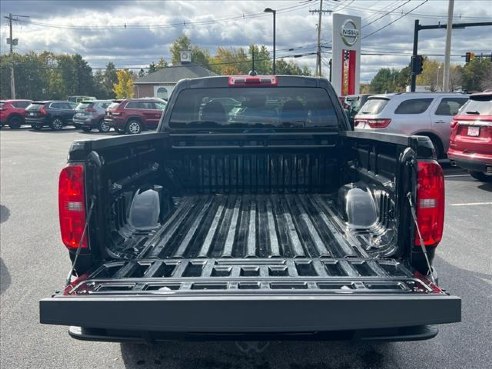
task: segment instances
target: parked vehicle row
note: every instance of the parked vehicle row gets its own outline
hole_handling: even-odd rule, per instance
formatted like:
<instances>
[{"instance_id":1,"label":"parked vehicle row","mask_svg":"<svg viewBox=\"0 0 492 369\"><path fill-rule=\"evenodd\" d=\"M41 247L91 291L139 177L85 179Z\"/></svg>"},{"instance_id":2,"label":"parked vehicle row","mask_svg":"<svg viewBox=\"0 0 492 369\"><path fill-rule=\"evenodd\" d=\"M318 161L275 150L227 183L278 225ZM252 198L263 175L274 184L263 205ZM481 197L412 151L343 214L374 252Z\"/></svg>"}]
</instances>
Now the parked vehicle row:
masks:
<instances>
[{"instance_id":1,"label":"parked vehicle row","mask_svg":"<svg viewBox=\"0 0 492 369\"><path fill-rule=\"evenodd\" d=\"M442 159L448 157L452 164L468 170L473 177L481 181L492 181L492 90L470 95L451 93L414 93L384 94L370 96L354 118L354 124L355 130L360 131L368 130L409 135L421 135L429 137L433 144L437 158ZM346 97L349 102L351 97Z\"/></svg>"},{"instance_id":2,"label":"parked vehicle row","mask_svg":"<svg viewBox=\"0 0 492 369\"><path fill-rule=\"evenodd\" d=\"M422 135L430 138L434 146L438 159L445 158L449 145L449 140L451 131L450 122L461 106L467 101L469 96L461 93L421 93L407 93L385 94L370 96L354 118L354 125L356 130L374 130L387 133L395 133L409 135Z\"/></svg>"},{"instance_id":3,"label":"parked vehicle row","mask_svg":"<svg viewBox=\"0 0 492 369\"><path fill-rule=\"evenodd\" d=\"M143 131L156 129L167 101L156 98L147 98L116 100L98 100L93 97L89 97L77 103L73 101L80 100L81 96L71 96L72 101L49 100L43 101L19 100L0 100L0 126L7 125L14 130L28 123L34 130L40 130L44 127L48 127L54 130L59 130L66 126L71 125L86 132L96 129L103 133L108 132L112 128L119 133L139 134Z\"/></svg>"}]
</instances>

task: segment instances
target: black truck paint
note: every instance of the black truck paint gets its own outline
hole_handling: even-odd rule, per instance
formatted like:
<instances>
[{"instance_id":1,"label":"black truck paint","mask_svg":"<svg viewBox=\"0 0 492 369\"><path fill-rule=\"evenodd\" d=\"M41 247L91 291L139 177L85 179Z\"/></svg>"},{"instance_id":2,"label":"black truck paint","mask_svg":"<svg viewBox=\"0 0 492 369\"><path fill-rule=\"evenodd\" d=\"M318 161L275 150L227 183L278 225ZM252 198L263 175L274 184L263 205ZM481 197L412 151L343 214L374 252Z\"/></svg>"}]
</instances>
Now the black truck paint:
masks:
<instances>
[{"instance_id":1,"label":"black truck paint","mask_svg":"<svg viewBox=\"0 0 492 369\"><path fill-rule=\"evenodd\" d=\"M295 88L322 89L335 123L324 127L279 120L267 125L239 122L241 107L229 113L227 125L205 120L204 104L197 105L208 89L236 96L253 85L235 86L226 76L181 81L173 92L157 133L75 142L70 149L69 164L84 164L89 247L79 250L71 283L64 290L40 302L41 323L68 325L72 336L79 339L119 341L181 339L329 339L334 338L396 340L428 339L436 335L438 330L429 325L457 322L461 320L461 300L445 292L432 282L421 249L414 245L414 227L408 194L416 201L416 161L434 159L432 145L426 137L353 132L329 83L325 79L279 76L272 85L262 85L265 95L280 88L278 103L287 99ZM186 104L192 104L194 90L198 93L194 109L203 122L180 119L173 125L173 110L184 104L179 95L188 92ZM305 122L317 122L312 109ZM436 247L428 247L430 262ZM70 255L74 261L77 250L71 248Z\"/></svg>"}]
</instances>

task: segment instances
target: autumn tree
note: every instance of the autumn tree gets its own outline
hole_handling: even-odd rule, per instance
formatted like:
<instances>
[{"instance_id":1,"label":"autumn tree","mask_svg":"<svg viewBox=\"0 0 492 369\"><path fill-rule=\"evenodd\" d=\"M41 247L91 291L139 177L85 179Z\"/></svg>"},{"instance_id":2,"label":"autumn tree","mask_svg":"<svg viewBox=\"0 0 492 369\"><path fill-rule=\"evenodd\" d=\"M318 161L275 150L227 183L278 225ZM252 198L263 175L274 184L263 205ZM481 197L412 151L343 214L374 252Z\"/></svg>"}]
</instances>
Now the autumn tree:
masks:
<instances>
[{"instance_id":1,"label":"autumn tree","mask_svg":"<svg viewBox=\"0 0 492 369\"><path fill-rule=\"evenodd\" d=\"M122 70L117 70L117 76L118 80L116 84L114 85L113 90L117 98L129 98L133 97L134 92L133 87L133 81L134 75L127 68Z\"/></svg>"},{"instance_id":2,"label":"autumn tree","mask_svg":"<svg viewBox=\"0 0 492 369\"><path fill-rule=\"evenodd\" d=\"M215 56L211 60L210 67L211 65L211 70L218 74L223 75L236 75L247 74L251 67L251 62L248 57L247 52L242 48L228 48L218 47Z\"/></svg>"}]
</instances>

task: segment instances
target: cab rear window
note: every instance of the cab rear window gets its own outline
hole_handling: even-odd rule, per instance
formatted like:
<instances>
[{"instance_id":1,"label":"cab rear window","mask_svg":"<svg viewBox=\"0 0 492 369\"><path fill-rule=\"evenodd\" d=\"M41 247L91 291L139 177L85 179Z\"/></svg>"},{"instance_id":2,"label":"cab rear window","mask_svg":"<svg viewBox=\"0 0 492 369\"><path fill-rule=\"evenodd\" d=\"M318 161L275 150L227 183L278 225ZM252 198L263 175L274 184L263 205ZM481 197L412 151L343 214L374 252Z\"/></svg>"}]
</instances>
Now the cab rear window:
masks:
<instances>
[{"instance_id":1,"label":"cab rear window","mask_svg":"<svg viewBox=\"0 0 492 369\"><path fill-rule=\"evenodd\" d=\"M250 87L246 88L209 88L184 90L180 92L173 107L169 125L171 128L212 127L224 129L230 129L246 127L267 128L339 127L339 121L333 104L327 92L323 88L284 87L267 88L263 87Z\"/></svg>"}]
</instances>

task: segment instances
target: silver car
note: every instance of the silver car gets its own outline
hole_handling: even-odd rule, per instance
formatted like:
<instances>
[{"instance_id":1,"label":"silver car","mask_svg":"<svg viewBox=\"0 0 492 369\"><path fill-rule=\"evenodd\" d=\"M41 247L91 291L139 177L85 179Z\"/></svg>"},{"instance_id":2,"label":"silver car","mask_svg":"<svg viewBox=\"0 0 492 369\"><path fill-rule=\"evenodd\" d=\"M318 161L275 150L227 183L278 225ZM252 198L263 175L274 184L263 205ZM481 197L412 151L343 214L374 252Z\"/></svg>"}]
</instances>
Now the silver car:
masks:
<instances>
[{"instance_id":1,"label":"silver car","mask_svg":"<svg viewBox=\"0 0 492 369\"><path fill-rule=\"evenodd\" d=\"M107 107L113 102L110 100L91 100L89 101L83 101L78 104L76 108L76 113L73 118L73 123L76 128L79 128L86 132L88 132L95 128L104 133L110 130L109 126L104 120Z\"/></svg>"},{"instance_id":2,"label":"silver car","mask_svg":"<svg viewBox=\"0 0 492 369\"><path fill-rule=\"evenodd\" d=\"M410 92L406 93L372 95L365 103L354 118L354 125L356 130L369 130L410 135L422 135L427 136L432 140L438 158L444 158L448 149L451 129L450 122L459 109L468 99L468 95L457 93L430 93Z\"/></svg>"}]
</instances>

